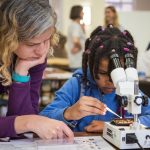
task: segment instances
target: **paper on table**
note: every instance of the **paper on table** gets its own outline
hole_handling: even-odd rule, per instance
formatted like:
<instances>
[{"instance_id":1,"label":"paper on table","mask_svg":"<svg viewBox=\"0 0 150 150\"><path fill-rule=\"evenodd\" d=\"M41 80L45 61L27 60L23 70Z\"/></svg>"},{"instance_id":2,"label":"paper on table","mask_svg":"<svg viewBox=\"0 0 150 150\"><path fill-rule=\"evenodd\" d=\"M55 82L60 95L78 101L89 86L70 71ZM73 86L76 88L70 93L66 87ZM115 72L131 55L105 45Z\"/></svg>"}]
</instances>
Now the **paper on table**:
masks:
<instances>
[{"instance_id":1,"label":"paper on table","mask_svg":"<svg viewBox=\"0 0 150 150\"><path fill-rule=\"evenodd\" d=\"M100 150L115 150L112 146L105 141L101 136L90 136L86 137L75 137L73 141L68 141L64 139L52 140L42 140L36 139L34 140L30 139L20 140L16 140L6 143L0 143L0 148L1 146L1 144L5 144L7 149L2 149L4 150L8 150L7 145L10 149L10 145L11 143L12 147L15 147L15 150L20 150L18 149L25 150L51 150L49 149L56 150L82 150L84 149L89 150L93 149L92 150L102 149Z\"/></svg>"},{"instance_id":2,"label":"paper on table","mask_svg":"<svg viewBox=\"0 0 150 150\"><path fill-rule=\"evenodd\" d=\"M18 140L12 140L9 142L0 142L0 149L2 145L3 149L4 150L37 150L37 144L34 140L33 142L33 139L22 139Z\"/></svg>"}]
</instances>

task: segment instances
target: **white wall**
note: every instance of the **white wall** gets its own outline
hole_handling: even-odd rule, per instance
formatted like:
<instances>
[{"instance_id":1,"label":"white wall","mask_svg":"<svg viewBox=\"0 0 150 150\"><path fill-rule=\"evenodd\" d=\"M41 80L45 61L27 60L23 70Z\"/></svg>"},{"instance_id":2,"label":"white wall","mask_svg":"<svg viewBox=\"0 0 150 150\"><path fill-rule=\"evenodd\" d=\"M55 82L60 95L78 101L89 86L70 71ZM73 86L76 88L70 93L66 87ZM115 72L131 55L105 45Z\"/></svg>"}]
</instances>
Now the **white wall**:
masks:
<instances>
[{"instance_id":1,"label":"white wall","mask_svg":"<svg viewBox=\"0 0 150 150\"><path fill-rule=\"evenodd\" d=\"M148 12L138 11L135 11L131 12L121 12L119 13L119 17L121 25L123 25L124 28L129 30L132 34L135 40L137 46L139 50L139 52L143 52L147 47L149 42L150 42L150 11Z\"/></svg>"},{"instance_id":2,"label":"white wall","mask_svg":"<svg viewBox=\"0 0 150 150\"><path fill-rule=\"evenodd\" d=\"M146 64L145 62L144 64L145 59L148 64L150 63L150 60L148 63L149 56L147 56L143 54L145 51L147 47L149 42L150 42L150 11L134 11L132 12L120 12L119 15L120 21L124 28L129 30L133 36L135 41L135 44L139 51L138 52L138 60L137 67L139 71L145 71L148 69L144 69ZM143 56L148 58L142 58ZM148 55L150 54L149 52ZM147 75L149 75L148 73Z\"/></svg>"}]
</instances>

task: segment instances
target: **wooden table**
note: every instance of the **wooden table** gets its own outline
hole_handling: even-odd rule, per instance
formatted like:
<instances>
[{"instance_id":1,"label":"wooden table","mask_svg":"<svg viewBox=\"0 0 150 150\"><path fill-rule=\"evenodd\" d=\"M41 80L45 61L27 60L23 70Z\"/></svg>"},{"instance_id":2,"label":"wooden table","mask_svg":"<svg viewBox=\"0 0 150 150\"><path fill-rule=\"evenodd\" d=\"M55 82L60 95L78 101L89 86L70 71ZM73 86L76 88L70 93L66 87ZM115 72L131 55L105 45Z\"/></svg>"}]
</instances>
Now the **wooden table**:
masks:
<instances>
[{"instance_id":1,"label":"wooden table","mask_svg":"<svg viewBox=\"0 0 150 150\"><path fill-rule=\"evenodd\" d=\"M69 66L69 60L66 58L62 58L52 57L48 59L47 62L48 65L56 65Z\"/></svg>"},{"instance_id":2,"label":"wooden table","mask_svg":"<svg viewBox=\"0 0 150 150\"><path fill-rule=\"evenodd\" d=\"M102 136L102 132L100 133L94 133L80 132L74 132L74 136L76 137L89 136Z\"/></svg>"},{"instance_id":3,"label":"wooden table","mask_svg":"<svg viewBox=\"0 0 150 150\"><path fill-rule=\"evenodd\" d=\"M61 69L55 68L47 67L44 72L43 76L43 80L66 80L72 77L72 73L68 71L65 71Z\"/></svg>"},{"instance_id":4,"label":"wooden table","mask_svg":"<svg viewBox=\"0 0 150 150\"><path fill-rule=\"evenodd\" d=\"M69 60L66 58L62 58L52 57L47 60L47 65L52 67L56 67L64 69L67 69L68 71L69 67Z\"/></svg>"}]
</instances>

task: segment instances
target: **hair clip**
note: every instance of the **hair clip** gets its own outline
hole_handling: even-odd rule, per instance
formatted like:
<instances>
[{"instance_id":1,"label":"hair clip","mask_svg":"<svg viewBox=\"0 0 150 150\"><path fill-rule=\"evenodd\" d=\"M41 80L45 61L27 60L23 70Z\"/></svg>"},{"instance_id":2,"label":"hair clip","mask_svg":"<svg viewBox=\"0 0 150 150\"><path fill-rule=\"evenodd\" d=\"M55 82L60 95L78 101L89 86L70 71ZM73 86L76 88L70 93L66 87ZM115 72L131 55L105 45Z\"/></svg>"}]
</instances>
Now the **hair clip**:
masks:
<instances>
[{"instance_id":1,"label":"hair clip","mask_svg":"<svg viewBox=\"0 0 150 150\"><path fill-rule=\"evenodd\" d=\"M97 39L96 37L96 41L100 41L100 40L99 36Z\"/></svg>"},{"instance_id":2,"label":"hair clip","mask_svg":"<svg viewBox=\"0 0 150 150\"><path fill-rule=\"evenodd\" d=\"M100 45L101 50L103 48L105 47L102 45Z\"/></svg>"},{"instance_id":3,"label":"hair clip","mask_svg":"<svg viewBox=\"0 0 150 150\"><path fill-rule=\"evenodd\" d=\"M111 28L113 28L113 25L111 24L108 26Z\"/></svg>"},{"instance_id":4,"label":"hair clip","mask_svg":"<svg viewBox=\"0 0 150 150\"><path fill-rule=\"evenodd\" d=\"M128 33L125 31L123 31L123 34L126 35Z\"/></svg>"},{"instance_id":5,"label":"hair clip","mask_svg":"<svg viewBox=\"0 0 150 150\"><path fill-rule=\"evenodd\" d=\"M123 48L124 51L129 52L129 49L127 48Z\"/></svg>"},{"instance_id":6,"label":"hair clip","mask_svg":"<svg viewBox=\"0 0 150 150\"><path fill-rule=\"evenodd\" d=\"M90 54L90 49L86 49L85 52L86 54Z\"/></svg>"},{"instance_id":7,"label":"hair clip","mask_svg":"<svg viewBox=\"0 0 150 150\"><path fill-rule=\"evenodd\" d=\"M133 44L131 42L127 42L127 46L128 44L129 46Z\"/></svg>"},{"instance_id":8,"label":"hair clip","mask_svg":"<svg viewBox=\"0 0 150 150\"><path fill-rule=\"evenodd\" d=\"M106 29L103 27L102 30L103 31Z\"/></svg>"},{"instance_id":9,"label":"hair clip","mask_svg":"<svg viewBox=\"0 0 150 150\"><path fill-rule=\"evenodd\" d=\"M114 53L117 51L114 49L112 49L111 52Z\"/></svg>"}]
</instances>

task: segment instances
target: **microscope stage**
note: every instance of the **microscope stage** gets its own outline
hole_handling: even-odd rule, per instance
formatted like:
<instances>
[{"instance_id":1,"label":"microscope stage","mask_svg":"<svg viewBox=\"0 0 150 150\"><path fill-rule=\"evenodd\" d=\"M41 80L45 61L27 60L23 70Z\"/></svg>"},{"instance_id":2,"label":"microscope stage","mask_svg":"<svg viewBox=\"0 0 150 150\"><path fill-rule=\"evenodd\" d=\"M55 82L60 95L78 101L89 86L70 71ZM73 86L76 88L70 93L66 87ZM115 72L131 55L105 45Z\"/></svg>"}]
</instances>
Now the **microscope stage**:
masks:
<instances>
[{"instance_id":1,"label":"microscope stage","mask_svg":"<svg viewBox=\"0 0 150 150\"><path fill-rule=\"evenodd\" d=\"M104 127L103 133L103 137L108 141L120 149L135 149L139 148L139 146L136 141L136 137L138 140L138 141L143 148L150 148L150 129L146 129L145 126L141 125L136 129L134 129L129 126L119 126L113 125L107 122Z\"/></svg>"}]
</instances>

